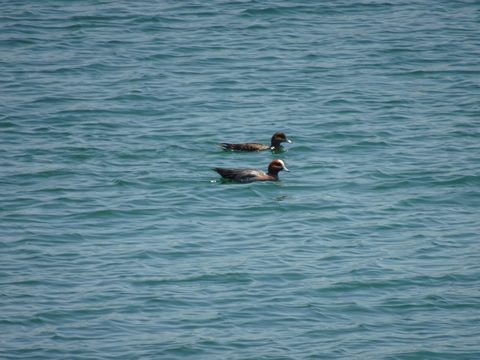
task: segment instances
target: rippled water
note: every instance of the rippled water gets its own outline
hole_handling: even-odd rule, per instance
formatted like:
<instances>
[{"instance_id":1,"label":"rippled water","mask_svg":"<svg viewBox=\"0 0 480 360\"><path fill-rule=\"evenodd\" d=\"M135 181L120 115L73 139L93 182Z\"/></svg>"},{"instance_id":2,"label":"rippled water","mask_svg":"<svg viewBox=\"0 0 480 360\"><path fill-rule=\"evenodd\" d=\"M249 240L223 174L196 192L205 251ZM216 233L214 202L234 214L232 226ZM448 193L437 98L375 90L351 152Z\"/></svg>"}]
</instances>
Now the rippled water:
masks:
<instances>
[{"instance_id":1,"label":"rippled water","mask_svg":"<svg viewBox=\"0 0 480 360\"><path fill-rule=\"evenodd\" d=\"M480 140L480 70L480 5L474 1L339 1L333 2L217 1L203 2L3 1L0 17L0 234L0 358L11 359L476 359L480 357ZM275 158L284 160L291 173L280 172L280 182L236 184L222 182L211 167L264 168ZM267 142L275 131L284 131L293 143L274 153L237 153L221 151L216 142Z\"/></svg>"}]
</instances>

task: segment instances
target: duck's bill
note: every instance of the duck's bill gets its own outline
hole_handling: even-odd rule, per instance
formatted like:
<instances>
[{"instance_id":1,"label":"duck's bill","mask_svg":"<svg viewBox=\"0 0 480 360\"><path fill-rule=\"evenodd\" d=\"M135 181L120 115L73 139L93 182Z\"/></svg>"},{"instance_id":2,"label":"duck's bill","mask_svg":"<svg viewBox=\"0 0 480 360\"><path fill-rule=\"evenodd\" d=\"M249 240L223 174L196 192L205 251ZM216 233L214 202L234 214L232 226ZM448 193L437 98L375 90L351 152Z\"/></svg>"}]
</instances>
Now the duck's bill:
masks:
<instances>
[{"instance_id":1,"label":"duck's bill","mask_svg":"<svg viewBox=\"0 0 480 360\"><path fill-rule=\"evenodd\" d=\"M287 143L291 143L293 142L289 139L287 139L286 141Z\"/></svg>"},{"instance_id":2,"label":"duck's bill","mask_svg":"<svg viewBox=\"0 0 480 360\"><path fill-rule=\"evenodd\" d=\"M287 172L290 172L290 170L285 167L282 169Z\"/></svg>"}]
</instances>

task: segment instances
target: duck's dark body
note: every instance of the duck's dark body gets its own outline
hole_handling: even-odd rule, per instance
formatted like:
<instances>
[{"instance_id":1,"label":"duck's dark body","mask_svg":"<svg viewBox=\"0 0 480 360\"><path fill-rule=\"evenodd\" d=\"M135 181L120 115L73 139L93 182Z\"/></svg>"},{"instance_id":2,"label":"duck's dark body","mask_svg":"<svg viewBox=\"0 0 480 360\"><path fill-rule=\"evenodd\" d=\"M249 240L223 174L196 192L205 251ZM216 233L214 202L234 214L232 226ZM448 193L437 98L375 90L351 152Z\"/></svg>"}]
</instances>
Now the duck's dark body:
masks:
<instances>
[{"instance_id":1,"label":"duck's dark body","mask_svg":"<svg viewBox=\"0 0 480 360\"><path fill-rule=\"evenodd\" d=\"M281 148L281 143L284 142L291 143L293 142L286 137L285 133L281 132L276 132L272 137L270 146L264 144L258 143L226 143L216 144L220 147L225 150L248 151L254 151L275 150Z\"/></svg>"}]
</instances>

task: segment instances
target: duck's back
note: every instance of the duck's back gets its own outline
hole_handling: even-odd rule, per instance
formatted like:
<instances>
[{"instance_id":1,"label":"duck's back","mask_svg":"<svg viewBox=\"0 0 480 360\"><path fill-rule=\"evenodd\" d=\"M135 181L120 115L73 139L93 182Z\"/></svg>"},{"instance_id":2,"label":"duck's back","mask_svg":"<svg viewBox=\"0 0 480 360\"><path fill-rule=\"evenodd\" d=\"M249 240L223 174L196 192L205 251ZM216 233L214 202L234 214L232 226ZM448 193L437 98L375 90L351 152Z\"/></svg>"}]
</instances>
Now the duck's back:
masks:
<instances>
[{"instance_id":1,"label":"duck's back","mask_svg":"<svg viewBox=\"0 0 480 360\"><path fill-rule=\"evenodd\" d=\"M230 169L216 168L212 170L217 172L224 178L235 181L240 182L247 182L260 181L264 179L270 175L261 170L251 169Z\"/></svg>"},{"instance_id":2,"label":"duck's back","mask_svg":"<svg viewBox=\"0 0 480 360\"><path fill-rule=\"evenodd\" d=\"M223 143L219 145L217 146L219 146L225 150L229 150L248 151L261 151L266 150L272 148L269 146L264 144L258 143L237 143L239 144L231 143Z\"/></svg>"}]
</instances>

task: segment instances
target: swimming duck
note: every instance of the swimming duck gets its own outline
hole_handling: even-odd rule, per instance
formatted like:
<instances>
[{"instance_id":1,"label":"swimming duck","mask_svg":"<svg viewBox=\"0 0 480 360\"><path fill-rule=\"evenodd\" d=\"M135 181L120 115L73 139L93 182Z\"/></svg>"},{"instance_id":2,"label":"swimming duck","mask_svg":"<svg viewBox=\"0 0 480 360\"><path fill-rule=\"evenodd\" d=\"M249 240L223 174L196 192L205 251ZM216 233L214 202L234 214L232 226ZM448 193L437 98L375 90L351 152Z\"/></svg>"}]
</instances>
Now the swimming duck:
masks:
<instances>
[{"instance_id":1,"label":"swimming duck","mask_svg":"<svg viewBox=\"0 0 480 360\"><path fill-rule=\"evenodd\" d=\"M253 151L274 150L281 148L281 143L284 142L291 143L293 142L286 137L285 133L281 132L276 132L272 137L270 146L258 143L240 143L236 144L230 143L226 143L216 144L220 147L225 150Z\"/></svg>"},{"instance_id":2,"label":"swimming duck","mask_svg":"<svg viewBox=\"0 0 480 360\"><path fill-rule=\"evenodd\" d=\"M275 181L279 180L278 173L282 170L290 172L285 166L284 162L278 159L273 161L269 164L267 173L261 170L251 169L231 169L217 168L211 169L221 175L224 179L232 180L238 182L247 183L257 181Z\"/></svg>"}]
</instances>

